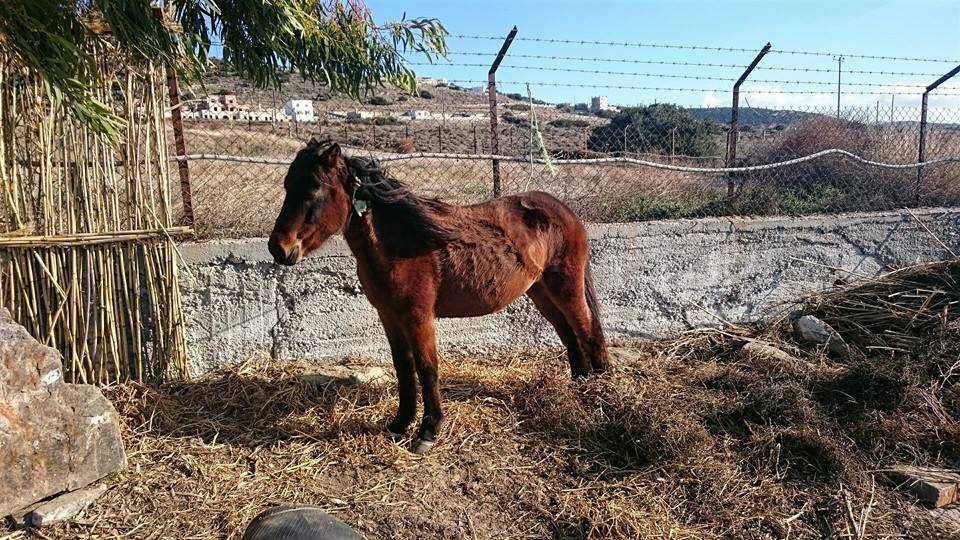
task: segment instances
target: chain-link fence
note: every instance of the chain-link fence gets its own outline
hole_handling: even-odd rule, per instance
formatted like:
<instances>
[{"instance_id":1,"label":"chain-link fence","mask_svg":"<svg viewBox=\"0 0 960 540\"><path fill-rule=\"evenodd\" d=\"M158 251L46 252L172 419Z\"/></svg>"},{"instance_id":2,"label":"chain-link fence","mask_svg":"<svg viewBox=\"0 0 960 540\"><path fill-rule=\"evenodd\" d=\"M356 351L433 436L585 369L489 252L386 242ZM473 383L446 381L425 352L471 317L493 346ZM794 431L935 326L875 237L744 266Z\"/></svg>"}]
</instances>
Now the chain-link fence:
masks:
<instances>
[{"instance_id":1,"label":"chain-link fence","mask_svg":"<svg viewBox=\"0 0 960 540\"><path fill-rule=\"evenodd\" d=\"M928 114L925 167L917 167L920 117L919 108L847 108L840 111L826 108L740 109L736 159L728 163L729 109L683 108L665 104L621 110L585 110L571 106L530 103L518 95L501 96L498 108L497 149L493 145L486 93L445 85L423 91L435 94L427 106L422 98L413 103L374 98L363 104L332 100L319 101L306 121L278 121L259 104L257 114L241 111L223 119L189 117L183 121L197 229L200 236L243 236L268 234L283 198L282 180L290 160L310 137L331 137L351 152L380 158L390 173L422 194L460 203L480 202L493 196L495 154L502 194L538 189L554 194L589 221L627 221L731 215L803 214L882 210L916 206L950 206L960 204L960 162L949 159L960 156L960 110L933 108ZM266 110L283 107L275 101Z\"/></svg>"}]
</instances>

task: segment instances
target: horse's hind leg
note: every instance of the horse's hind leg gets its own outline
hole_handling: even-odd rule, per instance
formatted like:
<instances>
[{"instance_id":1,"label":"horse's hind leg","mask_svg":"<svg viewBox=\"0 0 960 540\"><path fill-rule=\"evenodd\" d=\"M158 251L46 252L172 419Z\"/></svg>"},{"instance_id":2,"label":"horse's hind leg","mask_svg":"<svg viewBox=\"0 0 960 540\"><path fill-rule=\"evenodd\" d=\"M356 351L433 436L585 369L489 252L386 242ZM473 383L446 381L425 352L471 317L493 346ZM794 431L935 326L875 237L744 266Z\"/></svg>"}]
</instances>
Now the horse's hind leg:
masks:
<instances>
[{"instance_id":1,"label":"horse's hind leg","mask_svg":"<svg viewBox=\"0 0 960 540\"><path fill-rule=\"evenodd\" d=\"M585 265L579 266L571 263L544 273L542 282L552 303L561 313L576 337L583 358L589 363L589 367L594 372L604 372L609 366L605 341L598 316L592 311L587 299L588 286Z\"/></svg>"},{"instance_id":2,"label":"horse's hind leg","mask_svg":"<svg viewBox=\"0 0 960 540\"><path fill-rule=\"evenodd\" d=\"M563 312L556 307L548 291L544 285L538 282L533 285L526 293L537 309L554 328L567 350L572 375L575 379L585 377L589 372L589 367L584 358L576 335L564 316Z\"/></svg>"}]
</instances>

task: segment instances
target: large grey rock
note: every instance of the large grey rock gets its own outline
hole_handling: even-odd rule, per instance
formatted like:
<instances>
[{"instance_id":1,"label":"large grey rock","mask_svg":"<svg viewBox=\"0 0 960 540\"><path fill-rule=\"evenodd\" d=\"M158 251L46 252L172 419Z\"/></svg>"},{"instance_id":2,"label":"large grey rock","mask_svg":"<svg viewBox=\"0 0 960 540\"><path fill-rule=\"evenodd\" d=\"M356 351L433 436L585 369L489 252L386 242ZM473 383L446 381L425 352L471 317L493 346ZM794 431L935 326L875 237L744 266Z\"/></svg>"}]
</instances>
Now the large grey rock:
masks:
<instances>
[{"instance_id":1,"label":"large grey rock","mask_svg":"<svg viewBox=\"0 0 960 540\"><path fill-rule=\"evenodd\" d=\"M37 342L25 329L14 321L6 309L0 308L0 516L5 516L32 503L62 492L76 490L126 466L116 410L97 388L89 385L69 384L62 381L62 368L58 352Z\"/></svg>"},{"instance_id":2,"label":"large grey rock","mask_svg":"<svg viewBox=\"0 0 960 540\"><path fill-rule=\"evenodd\" d=\"M850 348L837 331L827 323L811 315L805 315L794 321L794 328L797 334L801 339L810 343L821 345L826 345L828 351L833 354L841 358L846 358L850 353Z\"/></svg>"}]
</instances>

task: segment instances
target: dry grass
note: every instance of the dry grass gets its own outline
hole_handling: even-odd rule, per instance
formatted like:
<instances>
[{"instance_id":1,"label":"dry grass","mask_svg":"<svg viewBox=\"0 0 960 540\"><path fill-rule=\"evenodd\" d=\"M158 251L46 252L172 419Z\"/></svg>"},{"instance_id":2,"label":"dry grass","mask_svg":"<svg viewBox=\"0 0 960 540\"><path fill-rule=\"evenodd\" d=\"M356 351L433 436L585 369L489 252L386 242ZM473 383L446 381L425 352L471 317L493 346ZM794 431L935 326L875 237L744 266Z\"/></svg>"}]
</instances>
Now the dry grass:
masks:
<instances>
[{"instance_id":1,"label":"dry grass","mask_svg":"<svg viewBox=\"0 0 960 540\"><path fill-rule=\"evenodd\" d=\"M960 258L955 257L941 262L920 264L895 271L880 277L869 279L807 298L807 311L816 314L842 332L845 337L867 348L908 351L933 330L946 327L960 316ZM936 239L947 249L946 244Z\"/></svg>"},{"instance_id":2,"label":"dry grass","mask_svg":"<svg viewBox=\"0 0 960 540\"><path fill-rule=\"evenodd\" d=\"M397 400L392 386L324 389L309 386L298 377L307 364L249 364L199 380L153 387L128 382L107 391L119 411L130 462L128 469L111 480L112 489L77 522L45 530L42 537L236 538L254 515L273 504L290 501L320 505L372 538L608 538L811 538L944 537L925 511L895 489L881 471L897 462L944 466L960 458L960 397L956 389L960 331L955 325L934 329L907 354L890 352L838 362L794 344L782 325L761 331L738 328L692 332L670 341L646 342L618 348L615 372L583 383L571 383L560 355L521 356L496 360L461 359L444 361L442 388L449 420L433 453L422 458L389 441L381 431ZM747 334L774 343L797 356L791 362L753 356L741 349Z\"/></svg>"}]
</instances>

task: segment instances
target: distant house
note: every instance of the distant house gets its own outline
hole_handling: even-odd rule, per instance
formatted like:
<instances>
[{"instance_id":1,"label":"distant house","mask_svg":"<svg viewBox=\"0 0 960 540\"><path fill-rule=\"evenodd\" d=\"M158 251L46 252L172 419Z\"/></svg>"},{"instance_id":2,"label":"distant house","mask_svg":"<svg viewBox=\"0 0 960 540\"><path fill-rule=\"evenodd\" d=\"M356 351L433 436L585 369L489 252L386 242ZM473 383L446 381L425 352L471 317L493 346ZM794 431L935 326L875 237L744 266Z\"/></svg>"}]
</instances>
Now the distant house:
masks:
<instances>
[{"instance_id":1,"label":"distant house","mask_svg":"<svg viewBox=\"0 0 960 540\"><path fill-rule=\"evenodd\" d=\"M448 80L445 78L440 78L422 77L417 81L421 84L425 85L436 86L440 85L444 86L448 85Z\"/></svg>"},{"instance_id":2,"label":"distant house","mask_svg":"<svg viewBox=\"0 0 960 540\"><path fill-rule=\"evenodd\" d=\"M254 122L270 122L274 119L275 112L258 110L256 111L242 111L238 112L236 118L237 120Z\"/></svg>"},{"instance_id":3,"label":"distant house","mask_svg":"<svg viewBox=\"0 0 960 540\"><path fill-rule=\"evenodd\" d=\"M429 111L423 110L406 110L402 115L411 119L428 119L432 117L432 115Z\"/></svg>"},{"instance_id":4,"label":"distant house","mask_svg":"<svg viewBox=\"0 0 960 540\"><path fill-rule=\"evenodd\" d=\"M312 122L316 120L314 112L313 103L311 100L303 100L293 99L287 101L283 106L283 112L292 119L297 122Z\"/></svg>"},{"instance_id":5,"label":"distant house","mask_svg":"<svg viewBox=\"0 0 960 540\"><path fill-rule=\"evenodd\" d=\"M235 119L239 113L247 111L249 107L239 104L236 94L221 93L207 96L199 105L197 109L202 119L223 120Z\"/></svg>"},{"instance_id":6,"label":"distant house","mask_svg":"<svg viewBox=\"0 0 960 540\"><path fill-rule=\"evenodd\" d=\"M350 111L346 114L347 119L364 119L371 118L375 115L370 111L356 110Z\"/></svg>"},{"instance_id":7,"label":"distant house","mask_svg":"<svg viewBox=\"0 0 960 540\"><path fill-rule=\"evenodd\" d=\"M200 111L200 118L208 120L229 120L233 118L233 113L227 111L218 103L209 103L206 108L202 108Z\"/></svg>"}]
</instances>

